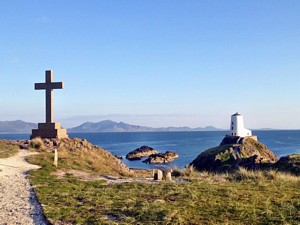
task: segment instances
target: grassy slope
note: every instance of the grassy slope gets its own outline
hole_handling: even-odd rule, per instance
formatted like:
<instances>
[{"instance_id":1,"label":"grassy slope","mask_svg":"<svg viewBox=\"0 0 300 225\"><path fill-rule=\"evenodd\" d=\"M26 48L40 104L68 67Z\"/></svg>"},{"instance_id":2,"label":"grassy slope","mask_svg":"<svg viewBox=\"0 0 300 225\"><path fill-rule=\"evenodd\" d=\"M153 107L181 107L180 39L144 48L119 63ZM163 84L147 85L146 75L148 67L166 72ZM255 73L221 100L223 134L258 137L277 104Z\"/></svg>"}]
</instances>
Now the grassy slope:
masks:
<instances>
[{"instance_id":1,"label":"grassy slope","mask_svg":"<svg viewBox=\"0 0 300 225\"><path fill-rule=\"evenodd\" d=\"M8 144L1 140L0 141L0 158L8 158L12 156L17 154L18 153L20 149L19 146L11 144Z\"/></svg>"},{"instance_id":2,"label":"grassy slope","mask_svg":"<svg viewBox=\"0 0 300 225\"><path fill-rule=\"evenodd\" d=\"M287 176L279 175L275 172L264 175L245 171L237 175L227 176L230 181L218 182L213 179L198 179L201 174L196 174L190 182L182 183L160 183L156 184L136 183L106 185L101 181L81 181L69 174L65 175L63 179L58 179L50 173L57 170L52 166L49 153L43 153L38 156L32 156L30 160L43 164L43 168L31 173L31 180L40 201L44 207L45 214L53 223L94 224L201 224L267 224L277 223L300 224L300 179ZM71 166L63 163L60 168ZM212 174L206 177L213 178ZM88 172L88 166L84 169Z\"/></svg>"},{"instance_id":3,"label":"grassy slope","mask_svg":"<svg viewBox=\"0 0 300 225\"><path fill-rule=\"evenodd\" d=\"M129 176L133 173L123 164L110 153L84 140L78 139L71 139L69 140L63 140L59 143L58 148L58 169L71 169L75 170L91 172L95 173L99 175L106 175L108 174L116 176ZM49 151L49 149L43 144L38 144L39 151L43 154L40 154L34 157L29 157L29 162L43 166L52 165L54 155L53 150Z\"/></svg>"}]
</instances>

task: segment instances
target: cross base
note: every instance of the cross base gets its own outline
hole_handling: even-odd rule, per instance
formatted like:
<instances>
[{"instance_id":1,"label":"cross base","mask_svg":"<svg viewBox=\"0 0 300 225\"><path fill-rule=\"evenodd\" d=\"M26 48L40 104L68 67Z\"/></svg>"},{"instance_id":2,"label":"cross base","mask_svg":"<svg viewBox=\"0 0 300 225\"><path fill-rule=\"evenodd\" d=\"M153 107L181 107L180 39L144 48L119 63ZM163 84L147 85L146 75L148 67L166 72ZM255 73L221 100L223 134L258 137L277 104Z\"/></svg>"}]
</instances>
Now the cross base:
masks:
<instances>
[{"instance_id":1,"label":"cross base","mask_svg":"<svg viewBox=\"0 0 300 225\"><path fill-rule=\"evenodd\" d=\"M32 134L30 137L30 139L32 139L36 137L47 138L55 138L59 139L68 138L67 132L66 129L62 129L60 123L39 123L38 125L38 129L34 129L32 130Z\"/></svg>"}]
</instances>

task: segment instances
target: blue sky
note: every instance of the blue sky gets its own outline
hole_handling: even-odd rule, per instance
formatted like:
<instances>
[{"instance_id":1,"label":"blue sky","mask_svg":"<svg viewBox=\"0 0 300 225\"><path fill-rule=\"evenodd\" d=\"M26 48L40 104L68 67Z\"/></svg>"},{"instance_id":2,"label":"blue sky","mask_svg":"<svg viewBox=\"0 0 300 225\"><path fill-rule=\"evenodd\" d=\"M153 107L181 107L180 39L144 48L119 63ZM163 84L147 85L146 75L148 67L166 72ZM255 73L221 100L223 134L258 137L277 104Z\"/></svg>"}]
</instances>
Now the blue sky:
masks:
<instances>
[{"instance_id":1,"label":"blue sky","mask_svg":"<svg viewBox=\"0 0 300 225\"><path fill-rule=\"evenodd\" d=\"M172 0L108 0L104 1L80 0L33 0L29 1L11 0L0 0L0 77L1 81L0 120L11 120L20 119L33 122L44 122L44 92L32 90L34 82L44 82L44 71L50 69L54 70L54 80L65 82L65 90L55 90L55 119L67 127L78 125L82 122L109 119L135 124L157 127L162 126L183 126L200 127L211 125L222 128L228 128L230 115L238 111L244 115L246 126L250 128L262 128L267 127L289 129L300 129L300 1L256 0L251 1L195 0L180 1Z\"/></svg>"}]
</instances>

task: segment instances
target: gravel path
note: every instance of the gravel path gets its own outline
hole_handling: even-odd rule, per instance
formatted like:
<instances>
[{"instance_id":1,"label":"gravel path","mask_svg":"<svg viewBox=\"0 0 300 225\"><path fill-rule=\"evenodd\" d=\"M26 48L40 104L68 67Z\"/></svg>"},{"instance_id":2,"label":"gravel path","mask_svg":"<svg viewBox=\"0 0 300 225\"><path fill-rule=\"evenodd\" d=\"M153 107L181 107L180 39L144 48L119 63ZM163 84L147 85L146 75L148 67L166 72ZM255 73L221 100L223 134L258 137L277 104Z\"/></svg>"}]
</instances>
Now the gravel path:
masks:
<instances>
[{"instance_id":1,"label":"gravel path","mask_svg":"<svg viewBox=\"0 0 300 225\"><path fill-rule=\"evenodd\" d=\"M31 153L26 150L21 150L17 155L6 159L0 159L0 225L11 225L15 224L34 225L42 225L47 224L44 219L41 208L37 201L35 194L26 177L27 172L33 169L39 168L38 166L30 164L25 161L25 157L35 153Z\"/></svg>"}]
</instances>

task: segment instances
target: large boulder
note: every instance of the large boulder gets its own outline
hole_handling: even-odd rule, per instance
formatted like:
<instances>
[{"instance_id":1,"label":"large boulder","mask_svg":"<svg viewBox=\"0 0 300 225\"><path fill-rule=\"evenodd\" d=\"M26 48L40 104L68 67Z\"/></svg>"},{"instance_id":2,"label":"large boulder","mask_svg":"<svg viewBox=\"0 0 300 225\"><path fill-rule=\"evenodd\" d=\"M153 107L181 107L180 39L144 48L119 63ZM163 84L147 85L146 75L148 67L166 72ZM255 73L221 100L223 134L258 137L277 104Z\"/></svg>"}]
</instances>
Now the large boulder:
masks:
<instances>
[{"instance_id":1,"label":"large boulder","mask_svg":"<svg viewBox=\"0 0 300 225\"><path fill-rule=\"evenodd\" d=\"M179 156L176 152L168 151L164 153L159 153L150 155L147 159L142 162L147 163L154 164L163 163L167 163L171 162L175 159L179 157Z\"/></svg>"},{"instance_id":2,"label":"large boulder","mask_svg":"<svg viewBox=\"0 0 300 225\"><path fill-rule=\"evenodd\" d=\"M240 167L244 167L251 170L269 167L279 160L276 155L264 145L255 140L250 137L240 138L234 138L226 136L218 147L211 148L203 152L195 159L189 164L197 169L197 170L202 171L225 172L234 170Z\"/></svg>"},{"instance_id":3,"label":"large boulder","mask_svg":"<svg viewBox=\"0 0 300 225\"><path fill-rule=\"evenodd\" d=\"M141 160L141 158L146 157L147 157L153 154L157 154L158 152L154 149L152 147L146 146L142 146L139 148L135 149L135 150L130 152L126 155L126 159L131 160Z\"/></svg>"}]
</instances>

